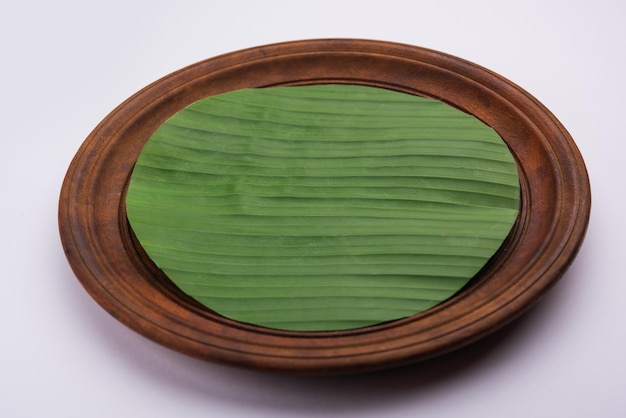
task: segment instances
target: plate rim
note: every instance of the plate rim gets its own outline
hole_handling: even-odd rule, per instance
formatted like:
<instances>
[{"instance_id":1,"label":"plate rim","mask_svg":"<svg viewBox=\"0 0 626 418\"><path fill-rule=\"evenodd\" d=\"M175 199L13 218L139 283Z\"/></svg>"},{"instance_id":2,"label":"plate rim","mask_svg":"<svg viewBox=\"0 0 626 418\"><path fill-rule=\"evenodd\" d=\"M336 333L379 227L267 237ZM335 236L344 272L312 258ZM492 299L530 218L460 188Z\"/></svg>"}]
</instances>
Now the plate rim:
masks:
<instances>
[{"instance_id":1,"label":"plate rim","mask_svg":"<svg viewBox=\"0 0 626 418\"><path fill-rule=\"evenodd\" d=\"M150 339L178 351L202 359L245 367L313 374L332 374L369 371L424 360L464 346L498 329L524 312L558 281L574 259L584 239L591 208L591 191L584 161L571 136L551 112L525 90L492 71L452 55L420 47L390 42L358 39L315 39L266 45L228 53L187 66L160 79L137 92L106 116L84 141L68 168L60 194L58 219L62 245L74 273L93 299L121 322ZM520 216L505 244L467 289L451 299L421 314L384 324L353 330L321 332L279 331L241 323L213 314L173 288L163 274L151 263L134 238L126 220L124 198L135 157L151 132L176 111L206 96L239 88L326 83L352 83L382 87L441 100L477 117L497 131L511 149L518 163L522 193Z\"/></svg>"}]
</instances>

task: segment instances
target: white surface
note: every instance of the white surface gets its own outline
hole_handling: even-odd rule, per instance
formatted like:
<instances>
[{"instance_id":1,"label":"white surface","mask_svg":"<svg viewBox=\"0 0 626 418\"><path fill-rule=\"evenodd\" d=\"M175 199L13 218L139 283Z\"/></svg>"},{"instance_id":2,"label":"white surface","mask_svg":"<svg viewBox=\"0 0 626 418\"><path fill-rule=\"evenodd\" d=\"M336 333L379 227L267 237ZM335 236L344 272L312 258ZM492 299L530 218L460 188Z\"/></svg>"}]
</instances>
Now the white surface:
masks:
<instances>
[{"instance_id":1,"label":"white surface","mask_svg":"<svg viewBox=\"0 0 626 418\"><path fill-rule=\"evenodd\" d=\"M625 7L618 1L434 1L432 7L421 1L327 1L305 2L269 1L111 1L104 2L64 1L4 2L0 9L1 94L0 109L2 144L0 159L2 202L2 301L0 305L0 417L197 417L216 416L279 417L309 416L376 417L425 416L448 417L623 417L626 410L626 340L624 303L626 276L624 269L625 157L624 112L626 53ZM547 106L569 130L584 155L591 178L594 202L588 234L579 256L561 282L524 318L496 335L468 349L427 364L372 375L327 379L279 376L207 364L167 350L125 328L96 305L78 283L65 259L57 233L57 200L64 173L83 139L113 108L142 87L179 68L222 53L273 42L320 37L370 38L420 45L456 55L494 70L525 88Z\"/></svg>"}]
</instances>

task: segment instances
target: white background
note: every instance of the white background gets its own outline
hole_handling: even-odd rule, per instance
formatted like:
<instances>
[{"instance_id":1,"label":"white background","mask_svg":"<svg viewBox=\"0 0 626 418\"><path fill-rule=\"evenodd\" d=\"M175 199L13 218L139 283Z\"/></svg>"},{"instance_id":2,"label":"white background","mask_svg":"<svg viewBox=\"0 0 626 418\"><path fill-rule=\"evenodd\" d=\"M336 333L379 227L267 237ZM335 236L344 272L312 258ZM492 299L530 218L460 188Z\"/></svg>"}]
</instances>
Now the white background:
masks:
<instances>
[{"instance_id":1,"label":"white background","mask_svg":"<svg viewBox=\"0 0 626 418\"><path fill-rule=\"evenodd\" d=\"M620 0L572 1L529 0L523 1L304 1L119 1L94 2L60 0L5 2L0 7L0 183L1 197L0 417L273 417L525 417L626 417L626 281L624 236L626 156L624 142L626 51L625 8ZM142 87L181 67L219 54L273 42L322 37L370 38L423 46L456 55L486 67L519 84L545 104L570 131L585 158L592 182L593 208L587 238L574 264L558 285L526 316L497 334L468 348L425 364L365 376L314 378L275 375L209 364L172 352L130 331L107 314L84 291L66 263L57 231L58 194L66 169L84 138L113 108Z\"/></svg>"}]
</instances>

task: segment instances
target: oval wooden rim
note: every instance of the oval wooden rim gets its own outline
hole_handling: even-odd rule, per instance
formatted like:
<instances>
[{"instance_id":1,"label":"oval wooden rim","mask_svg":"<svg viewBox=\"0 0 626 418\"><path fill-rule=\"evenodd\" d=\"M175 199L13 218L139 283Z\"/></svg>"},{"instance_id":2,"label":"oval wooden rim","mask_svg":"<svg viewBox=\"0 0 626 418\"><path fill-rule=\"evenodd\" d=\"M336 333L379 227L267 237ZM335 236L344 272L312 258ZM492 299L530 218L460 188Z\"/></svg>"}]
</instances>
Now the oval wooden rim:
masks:
<instances>
[{"instance_id":1,"label":"oval wooden rim","mask_svg":"<svg viewBox=\"0 0 626 418\"><path fill-rule=\"evenodd\" d=\"M503 326L526 310L560 278L577 253L587 228L591 203L590 187L584 163L570 135L549 111L527 92L499 75L467 61L435 51L407 45L376 41L347 39L322 39L275 44L235 52L199 62L169 75L138 92L110 113L85 140L69 167L60 195L59 222L62 244L74 272L89 294L118 320L152 340L189 355L213 361L255 368L321 374L357 372L396 366L433 357L465 345ZM214 314L183 295L153 265L135 241L126 219L124 201L126 186L138 154L151 133L171 115L191 103L207 96L242 88L318 83L348 83L376 86L440 99L481 119L497 131L506 142L518 162L522 189L522 206L517 223L501 250L466 288L447 302L414 317L356 330L316 333L278 331L239 323Z\"/></svg>"}]
</instances>

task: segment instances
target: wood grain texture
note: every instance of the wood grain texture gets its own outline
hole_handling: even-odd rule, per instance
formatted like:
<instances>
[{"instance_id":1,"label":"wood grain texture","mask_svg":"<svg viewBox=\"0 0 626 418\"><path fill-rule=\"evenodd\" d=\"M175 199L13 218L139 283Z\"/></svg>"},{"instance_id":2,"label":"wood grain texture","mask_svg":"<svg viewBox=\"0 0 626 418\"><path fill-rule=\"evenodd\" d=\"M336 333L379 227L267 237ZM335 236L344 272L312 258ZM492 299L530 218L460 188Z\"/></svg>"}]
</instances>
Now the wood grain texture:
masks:
<instances>
[{"instance_id":1,"label":"wood grain texture","mask_svg":"<svg viewBox=\"0 0 626 418\"><path fill-rule=\"evenodd\" d=\"M589 219L591 196L585 165L570 135L548 110L520 87L488 70L458 58L414 46L366 40L334 39L283 43L238 51L194 64L153 83L121 104L94 129L77 153L68 170L60 195L59 226L64 249L74 272L90 295L117 319L143 335L170 348L203 359L246 367L316 374L331 374L367 371L419 361L461 347L496 330L525 311L559 279L573 260L582 242ZM167 118L191 103L211 95L248 87L318 84L323 83L363 84L439 99L473 115L492 127L506 142L518 163L523 198L517 223L503 247L465 289L447 301L423 313L388 323L355 330L309 333L270 330L229 320L212 312L185 296L156 268L135 241L126 219L124 199L130 174L144 143Z\"/></svg>"}]
</instances>

